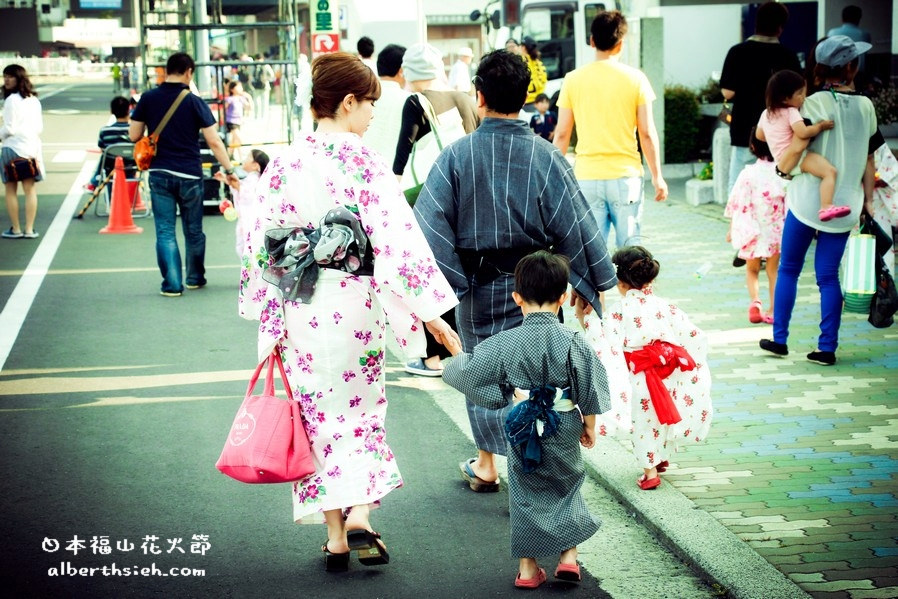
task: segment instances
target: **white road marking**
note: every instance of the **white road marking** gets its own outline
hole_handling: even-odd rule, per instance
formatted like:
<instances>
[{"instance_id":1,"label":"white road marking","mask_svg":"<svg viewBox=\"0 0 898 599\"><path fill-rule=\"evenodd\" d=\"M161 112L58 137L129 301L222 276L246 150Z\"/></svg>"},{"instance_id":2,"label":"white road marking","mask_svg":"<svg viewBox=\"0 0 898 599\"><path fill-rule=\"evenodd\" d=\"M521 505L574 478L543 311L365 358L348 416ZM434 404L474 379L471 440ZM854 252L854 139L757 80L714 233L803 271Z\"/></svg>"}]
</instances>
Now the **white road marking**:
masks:
<instances>
[{"instance_id":1,"label":"white road marking","mask_svg":"<svg viewBox=\"0 0 898 599\"><path fill-rule=\"evenodd\" d=\"M83 150L63 150L56 153L51 161L54 163L81 163L85 161L86 152Z\"/></svg>"},{"instance_id":2,"label":"white road marking","mask_svg":"<svg viewBox=\"0 0 898 599\"><path fill-rule=\"evenodd\" d=\"M83 195L83 186L93 172L95 164L91 161L84 164L47 231L42 234L39 245L20 280L10 296L0 315L0 373L3 368L39 289L72 218L74 212Z\"/></svg>"}]
</instances>

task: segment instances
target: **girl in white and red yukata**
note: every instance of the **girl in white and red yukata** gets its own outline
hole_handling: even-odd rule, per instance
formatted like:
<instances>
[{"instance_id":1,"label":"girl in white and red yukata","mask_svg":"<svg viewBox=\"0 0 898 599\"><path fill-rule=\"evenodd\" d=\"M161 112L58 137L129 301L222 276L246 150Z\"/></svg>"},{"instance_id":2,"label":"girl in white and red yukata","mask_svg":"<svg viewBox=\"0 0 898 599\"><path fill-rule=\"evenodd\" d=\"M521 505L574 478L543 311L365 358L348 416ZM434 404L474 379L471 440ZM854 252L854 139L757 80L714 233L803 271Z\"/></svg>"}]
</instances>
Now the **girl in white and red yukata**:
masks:
<instances>
[{"instance_id":1,"label":"girl in white and red yukata","mask_svg":"<svg viewBox=\"0 0 898 599\"><path fill-rule=\"evenodd\" d=\"M708 342L705 333L692 324L687 316L675 305L655 295L653 291L653 283L661 267L648 250L640 246L627 246L617 251L612 259L617 268L618 288L622 297L603 316L603 332L613 352L622 352L629 372L632 395L630 401L634 452L645 473L635 481L642 490L657 488L661 482L659 474L668 468L671 455L679 446L703 441L709 431L712 414L710 390L711 380L708 364Z\"/></svg>"}]
</instances>

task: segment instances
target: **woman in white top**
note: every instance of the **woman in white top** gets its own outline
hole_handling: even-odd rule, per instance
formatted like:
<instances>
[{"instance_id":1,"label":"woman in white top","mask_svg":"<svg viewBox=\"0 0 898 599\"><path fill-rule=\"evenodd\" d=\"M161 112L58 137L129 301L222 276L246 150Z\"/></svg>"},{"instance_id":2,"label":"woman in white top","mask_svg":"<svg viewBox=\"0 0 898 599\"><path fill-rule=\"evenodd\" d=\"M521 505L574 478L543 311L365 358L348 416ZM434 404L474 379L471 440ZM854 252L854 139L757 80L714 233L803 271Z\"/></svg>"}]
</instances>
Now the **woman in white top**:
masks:
<instances>
[{"instance_id":1,"label":"woman in white top","mask_svg":"<svg viewBox=\"0 0 898 599\"><path fill-rule=\"evenodd\" d=\"M2 237L15 239L22 238L38 238L38 233L33 229L37 210L37 197L35 182L43 179L43 164L41 153L41 142L39 137L43 128L41 105L24 68L20 65L12 64L3 69L3 95L5 99L3 110L3 123L0 127L0 162L3 168L0 175L5 185L5 193L6 205L11 224L10 228L2 233ZM17 193L18 183L7 176L7 166L17 158L35 159L38 169L33 178L23 179L21 183L25 199L25 226L23 231L19 218L19 207Z\"/></svg>"},{"instance_id":2,"label":"woman in white top","mask_svg":"<svg viewBox=\"0 0 898 599\"><path fill-rule=\"evenodd\" d=\"M786 194L787 213L783 230L780 263L775 291L773 339L760 339L760 348L777 355L788 355L789 325L796 300L798 280L811 244L815 238L814 269L820 296L821 320L817 348L806 356L809 360L824 365L835 364L843 300L838 272L850 231L857 223L863 210L872 214L872 154L878 145L876 117L871 100L853 91L853 80L858 71L858 57L871 48L870 44L853 41L846 36L834 36L821 41L816 48L815 80L824 88L807 98L801 109L802 116L817 122L828 118L835 122L835 129L821 132L807 148L827 158L837 171L833 205L850 207L850 215L824 222L818 217L821 179L802 172L790 182Z\"/></svg>"}]
</instances>

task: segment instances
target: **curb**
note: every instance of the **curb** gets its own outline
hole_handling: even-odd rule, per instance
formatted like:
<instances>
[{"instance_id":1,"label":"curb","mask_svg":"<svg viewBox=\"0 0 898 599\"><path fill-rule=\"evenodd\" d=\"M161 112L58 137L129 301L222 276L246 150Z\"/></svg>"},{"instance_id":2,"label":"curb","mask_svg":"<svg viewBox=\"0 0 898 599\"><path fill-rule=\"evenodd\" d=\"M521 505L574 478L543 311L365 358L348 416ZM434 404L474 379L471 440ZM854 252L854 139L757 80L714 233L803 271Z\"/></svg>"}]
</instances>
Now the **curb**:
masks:
<instances>
[{"instance_id":1,"label":"curb","mask_svg":"<svg viewBox=\"0 0 898 599\"><path fill-rule=\"evenodd\" d=\"M635 483L638 472L632 453L614 438L608 442L597 444L594 449L582 453L587 473L630 510L661 542L699 575L717 587L720 592L733 599L804 599L810 596L712 516L700 508L668 482L650 492L639 490Z\"/></svg>"}]
</instances>

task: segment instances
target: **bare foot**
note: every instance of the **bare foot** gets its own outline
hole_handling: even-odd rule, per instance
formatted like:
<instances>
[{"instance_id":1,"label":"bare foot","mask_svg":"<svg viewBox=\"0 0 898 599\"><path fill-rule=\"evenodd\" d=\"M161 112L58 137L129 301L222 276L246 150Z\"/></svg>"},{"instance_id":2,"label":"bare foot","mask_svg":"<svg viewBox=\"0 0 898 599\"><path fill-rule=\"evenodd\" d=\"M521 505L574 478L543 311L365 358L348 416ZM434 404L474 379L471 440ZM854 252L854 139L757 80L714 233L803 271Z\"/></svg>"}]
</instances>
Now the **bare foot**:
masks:
<instances>
[{"instance_id":1,"label":"bare foot","mask_svg":"<svg viewBox=\"0 0 898 599\"><path fill-rule=\"evenodd\" d=\"M534 578L538 575L539 567L536 560L532 558L520 558L519 563L519 570L520 578L526 580Z\"/></svg>"},{"instance_id":2,"label":"bare foot","mask_svg":"<svg viewBox=\"0 0 898 599\"><path fill-rule=\"evenodd\" d=\"M577 549L578 548L574 547L561 553L560 556L559 562L565 564L576 564L578 554Z\"/></svg>"},{"instance_id":3,"label":"bare foot","mask_svg":"<svg viewBox=\"0 0 898 599\"><path fill-rule=\"evenodd\" d=\"M331 553L339 554L340 553L345 553L349 551L349 547L344 534L343 539L334 539L336 540L328 539L326 546L327 550Z\"/></svg>"},{"instance_id":4,"label":"bare foot","mask_svg":"<svg viewBox=\"0 0 898 599\"><path fill-rule=\"evenodd\" d=\"M498 473L493 463L490 467L485 467L477 460L470 464L472 470L477 477L486 482L492 482L498 480Z\"/></svg>"},{"instance_id":5,"label":"bare foot","mask_svg":"<svg viewBox=\"0 0 898 599\"><path fill-rule=\"evenodd\" d=\"M432 356L423 360L426 367L435 370L442 370L443 367L441 362L441 358L438 356Z\"/></svg>"}]
</instances>

